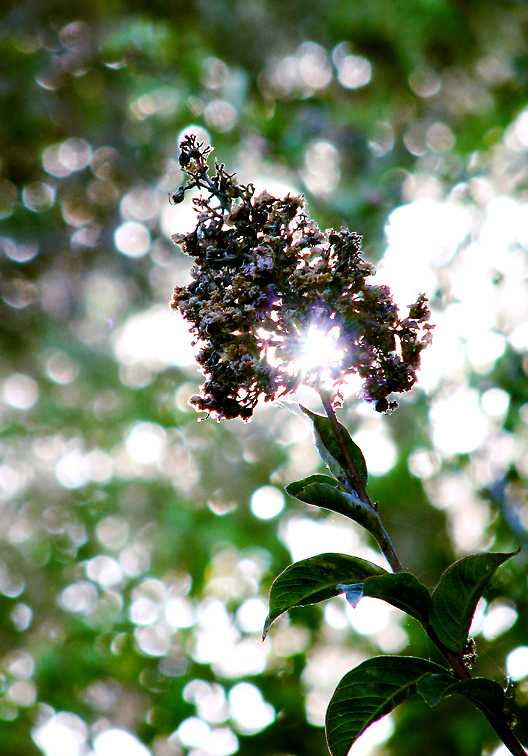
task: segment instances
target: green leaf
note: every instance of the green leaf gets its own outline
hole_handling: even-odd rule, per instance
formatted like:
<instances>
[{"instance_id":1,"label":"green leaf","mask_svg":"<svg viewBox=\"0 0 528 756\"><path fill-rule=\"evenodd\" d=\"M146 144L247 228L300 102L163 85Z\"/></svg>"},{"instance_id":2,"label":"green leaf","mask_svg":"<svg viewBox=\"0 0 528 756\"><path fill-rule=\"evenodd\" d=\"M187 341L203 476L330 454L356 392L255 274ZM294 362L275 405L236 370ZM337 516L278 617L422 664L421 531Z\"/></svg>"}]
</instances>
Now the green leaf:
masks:
<instances>
[{"instance_id":1,"label":"green leaf","mask_svg":"<svg viewBox=\"0 0 528 756\"><path fill-rule=\"evenodd\" d=\"M436 706L442 698L457 694L463 696L488 715L501 719L505 702L505 694L500 684L495 681L485 678L474 678L460 681L452 675L444 672L439 674L433 673L426 673L417 683L417 690L427 703L432 707Z\"/></svg>"},{"instance_id":2,"label":"green leaf","mask_svg":"<svg viewBox=\"0 0 528 756\"><path fill-rule=\"evenodd\" d=\"M344 676L338 685L329 704L326 715L326 735L329 748L333 756L346 756L352 745L364 731L368 727L416 692L416 683L428 672L439 674L445 673L444 668L427 660L413 657L384 656L366 660Z\"/></svg>"},{"instance_id":3,"label":"green leaf","mask_svg":"<svg viewBox=\"0 0 528 756\"><path fill-rule=\"evenodd\" d=\"M302 501L305 501L298 494L302 494L303 489L307 486L318 483L331 486L339 490L342 490L338 481L334 478L326 475L318 474L313 474L301 480L292 482L284 487L289 495Z\"/></svg>"},{"instance_id":4,"label":"green leaf","mask_svg":"<svg viewBox=\"0 0 528 756\"><path fill-rule=\"evenodd\" d=\"M270 589L269 614L264 625L263 638L268 634L270 626L277 617L293 607L317 603L335 596L342 592L338 584L358 583L373 575L386 573L381 567L363 559L341 554L327 553L294 563L284 570L274 581Z\"/></svg>"},{"instance_id":5,"label":"green leaf","mask_svg":"<svg viewBox=\"0 0 528 756\"><path fill-rule=\"evenodd\" d=\"M338 443L330 420L326 417L313 412L300 405L301 410L311 419L314 427L315 443L320 456L336 479L340 482L354 489L354 482L351 476L343 453ZM339 423L347 448L354 463L362 483L366 485L368 477L366 463L362 452L358 445L353 441L346 427Z\"/></svg>"},{"instance_id":6,"label":"green leaf","mask_svg":"<svg viewBox=\"0 0 528 756\"><path fill-rule=\"evenodd\" d=\"M305 479L294 482L286 486L287 493L301 501L337 512L346 516L364 527L378 540L383 541L384 535L380 519L376 511L358 498L356 494L345 492L337 482L328 476L320 475L313 475Z\"/></svg>"},{"instance_id":7,"label":"green leaf","mask_svg":"<svg viewBox=\"0 0 528 756\"><path fill-rule=\"evenodd\" d=\"M481 553L462 558L446 569L432 594L430 610L430 623L441 642L462 657L467 641L469 629L476 606L496 569L505 561L519 552L517 551L510 553Z\"/></svg>"},{"instance_id":8,"label":"green leaf","mask_svg":"<svg viewBox=\"0 0 528 756\"><path fill-rule=\"evenodd\" d=\"M417 619L423 624L428 623L430 596L428 589L413 575L408 572L371 577L365 581L362 595L381 599L387 602Z\"/></svg>"},{"instance_id":9,"label":"green leaf","mask_svg":"<svg viewBox=\"0 0 528 756\"><path fill-rule=\"evenodd\" d=\"M428 705L433 708L440 702L448 688L457 682L457 678L445 672L439 673L432 673L428 672L416 683L417 691L424 699Z\"/></svg>"},{"instance_id":10,"label":"green leaf","mask_svg":"<svg viewBox=\"0 0 528 756\"><path fill-rule=\"evenodd\" d=\"M465 697L486 714L501 719L503 715L505 700L504 690L498 682L485 678L471 678L473 679L463 680L456 683L446 691L446 695L458 694Z\"/></svg>"}]
</instances>

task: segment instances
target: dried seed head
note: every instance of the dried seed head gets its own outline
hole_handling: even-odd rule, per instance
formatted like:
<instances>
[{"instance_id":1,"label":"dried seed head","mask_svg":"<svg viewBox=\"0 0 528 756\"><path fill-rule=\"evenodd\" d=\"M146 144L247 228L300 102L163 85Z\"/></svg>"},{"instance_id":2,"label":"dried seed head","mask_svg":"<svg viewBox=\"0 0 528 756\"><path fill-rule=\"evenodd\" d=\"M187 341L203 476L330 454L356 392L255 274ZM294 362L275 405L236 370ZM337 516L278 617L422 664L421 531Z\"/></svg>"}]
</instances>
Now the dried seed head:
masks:
<instances>
[{"instance_id":1,"label":"dried seed head","mask_svg":"<svg viewBox=\"0 0 528 756\"><path fill-rule=\"evenodd\" d=\"M401 321L388 287L368 284L366 280L376 270L361 257L361 236L346 229L322 231L305 213L303 197L289 195L281 200L265 192L255 197L253 185L241 185L216 162L212 177L206 160L211 150L191 135L181 142L180 164L187 172L187 182L172 195L172 202L181 202L186 190L198 186L205 194L193 200L198 211L196 228L190 233L173 237L195 261L192 271L193 280L187 287L176 287L170 305L189 321L195 341L202 347L196 358L206 378L200 393L189 400L198 409L220 418L250 418L259 399L270 400L294 391L301 383L322 388L322 364L303 365L300 355L307 332L315 326L336 337L339 357L325 368L325 379L333 382L333 397L339 398L339 387L347 375L355 372L364 380L360 395L382 413L397 406L391 395L409 390L415 382L421 351L431 341L430 313L423 295L409 309L408 317Z\"/></svg>"}]
</instances>

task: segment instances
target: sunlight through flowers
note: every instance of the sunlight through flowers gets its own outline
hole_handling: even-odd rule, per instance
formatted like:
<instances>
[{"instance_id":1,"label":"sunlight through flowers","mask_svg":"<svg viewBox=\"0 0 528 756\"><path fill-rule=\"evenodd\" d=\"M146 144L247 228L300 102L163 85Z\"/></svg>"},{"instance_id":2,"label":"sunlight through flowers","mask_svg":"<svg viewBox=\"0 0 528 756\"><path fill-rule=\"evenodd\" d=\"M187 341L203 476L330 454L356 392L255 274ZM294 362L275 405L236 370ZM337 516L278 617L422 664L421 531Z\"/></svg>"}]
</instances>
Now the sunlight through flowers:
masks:
<instances>
[{"instance_id":1,"label":"sunlight through flowers","mask_svg":"<svg viewBox=\"0 0 528 756\"><path fill-rule=\"evenodd\" d=\"M195 198L197 225L194 232L172 236L195 261L189 286L175 288L170 306L190 323L195 344L201 346L197 359L206 378L199 395L192 396L189 403L219 419L240 417L248 421L261 397L267 402L293 392L302 384L328 392L333 403L339 402L340 387L351 374L356 374L364 381L359 395L382 413L398 406L392 395L410 390L415 383L421 352L431 341L430 313L423 294L409 307L408 316L401 319L388 287L366 283L376 270L361 257L361 236L347 229L322 231L306 214L304 200L301 196L273 197L266 190L256 197L254 185L238 185L222 165L215 164L216 173L210 178L207 160L212 151L190 135L181 142L180 166L188 174L187 182L170 195L172 204L181 204L187 190L204 189L210 196Z\"/></svg>"},{"instance_id":2,"label":"sunlight through flowers","mask_svg":"<svg viewBox=\"0 0 528 756\"><path fill-rule=\"evenodd\" d=\"M333 368L339 369L345 356L344 350L339 347L339 340L341 329L336 324L327 330L319 325L311 325L308 330L301 344L301 353L300 364L302 377L309 377L315 372L323 384L328 382L333 383L331 373Z\"/></svg>"}]
</instances>

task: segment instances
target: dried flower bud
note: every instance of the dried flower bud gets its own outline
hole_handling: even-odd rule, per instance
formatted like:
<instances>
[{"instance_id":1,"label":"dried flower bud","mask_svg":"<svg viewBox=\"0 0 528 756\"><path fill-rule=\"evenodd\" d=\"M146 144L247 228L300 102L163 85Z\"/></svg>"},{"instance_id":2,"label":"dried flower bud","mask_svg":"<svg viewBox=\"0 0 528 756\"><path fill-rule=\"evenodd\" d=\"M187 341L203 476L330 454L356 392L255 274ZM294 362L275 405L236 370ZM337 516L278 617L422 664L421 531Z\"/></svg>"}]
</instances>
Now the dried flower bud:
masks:
<instances>
[{"instance_id":1,"label":"dried flower bud","mask_svg":"<svg viewBox=\"0 0 528 756\"><path fill-rule=\"evenodd\" d=\"M169 200L170 204L179 204L184 200L185 196L185 192L184 187L180 186L175 192L169 194Z\"/></svg>"}]
</instances>

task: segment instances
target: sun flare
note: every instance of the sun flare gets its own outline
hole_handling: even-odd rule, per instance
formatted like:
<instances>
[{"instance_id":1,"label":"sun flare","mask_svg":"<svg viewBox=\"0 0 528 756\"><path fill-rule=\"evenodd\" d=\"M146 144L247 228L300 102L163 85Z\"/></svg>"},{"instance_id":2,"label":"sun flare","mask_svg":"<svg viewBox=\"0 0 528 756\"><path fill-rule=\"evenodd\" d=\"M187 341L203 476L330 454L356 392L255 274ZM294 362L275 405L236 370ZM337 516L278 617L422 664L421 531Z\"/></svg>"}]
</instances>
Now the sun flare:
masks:
<instances>
[{"instance_id":1,"label":"sun flare","mask_svg":"<svg viewBox=\"0 0 528 756\"><path fill-rule=\"evenodd\" d=\"M301 343L301 353L300 357L301 367L301 372L302 376L316 372L324 373L327 370L340 365L344 356L344 351L339 345L340 330L339 326L335 325L328 330L319 325L311 325Z\"/></svg>"},{"instance_id":2,"label":"sun flare","mask_svg":"<svg viewBox=\"0 0 528 756\"><path fill-rule=\"evenodd\" d=\"M298 332L295 338L295 350L289 350L290 358L285 364L282 354L276 354L276 348L282 346L283 341L278 341L273 347L267 342L263 352L269 365L281 367L288 376L298 376L305 385L318 386L322 388L330 388L334 381L331 375L341 368L345 353L344 349L340 346L341 330L338 325L331 324L328 328L319 322L309 326L304 333ZM260 328L259 337L266 342L267 332Z\"/></svg>"}]
</instances>

